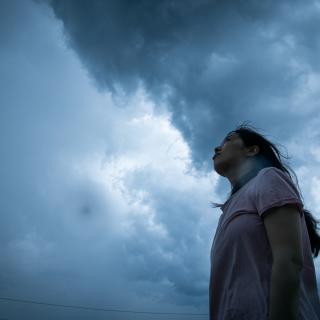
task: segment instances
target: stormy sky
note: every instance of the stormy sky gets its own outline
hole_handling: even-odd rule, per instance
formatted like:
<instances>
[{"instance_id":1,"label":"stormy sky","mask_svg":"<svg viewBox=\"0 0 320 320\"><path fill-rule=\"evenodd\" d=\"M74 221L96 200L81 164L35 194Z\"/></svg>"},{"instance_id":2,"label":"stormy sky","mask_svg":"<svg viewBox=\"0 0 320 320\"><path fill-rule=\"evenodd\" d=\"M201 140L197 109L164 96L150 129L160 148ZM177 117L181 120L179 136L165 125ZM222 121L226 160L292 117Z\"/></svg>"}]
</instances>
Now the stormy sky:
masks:
<instances>
[{"instance_id":1,"label":"stormy sky","mask_svg":"<svg viewBox=\"0 0 320 320\"><path fill-rule=\"evenodd\" d=\"M210 201L223 202L230 190L229 182L215 173L212 164L212 152L228 132L244 121L249 121L291 157L289 164L297 175L305 206L316 218L320 218L320 103L320 1L224 1L76 0L2 0L0 4L0 76L1 204L0 319L165 319L206 319L208 311L208 291L211 245L221 210L210 208ZM125 310L154 313L142 313L96 310L90 308ZM55 305L29 303L10 299L36 301ZM318 278L320 270L319 259L314 259ZM89 309L69 308L65 305L81 306ZM156 313L182 313L165 315Z\"/></svg>"}]
</instances>

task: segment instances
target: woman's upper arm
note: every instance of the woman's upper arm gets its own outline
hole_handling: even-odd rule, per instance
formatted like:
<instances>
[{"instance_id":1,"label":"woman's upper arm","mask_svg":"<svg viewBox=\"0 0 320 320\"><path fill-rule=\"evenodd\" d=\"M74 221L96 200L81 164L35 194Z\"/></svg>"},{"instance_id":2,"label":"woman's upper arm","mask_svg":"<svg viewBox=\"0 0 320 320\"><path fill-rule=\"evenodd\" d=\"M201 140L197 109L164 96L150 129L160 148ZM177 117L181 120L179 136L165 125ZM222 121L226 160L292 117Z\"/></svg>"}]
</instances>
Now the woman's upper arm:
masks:
<instances>
[{"instance_id":1,"label":"woman's upper arm","mask_svg":"<svg viewBox=\"0 0 320 320\"><path fill-rule=\"evenodd\" d=\"M252 194L252 199L258 214L263 219L273 256L273 260L283 261L287 262L289 261L303 266L303 252L301 228L301 219L304 215L302 202L299 193L292 180L286 173L279 169L274 167L270 167L264 169L257 177L254 190Z\"/></svg>"},{"instance_id":2,"label":"woman's upper arm","mask_svg":"<svg viewBox=\"0 0 320 320\"><path fill-rule=\"evenodd\" d=\"M262 216L268 238L271 248L273 257L273 261L292 262L298 265L303 265L303 253L301 227L301 214L297 205L290 203L285 205L268 209L268 213L263 215Z\"/></svg>"}]
</instances>

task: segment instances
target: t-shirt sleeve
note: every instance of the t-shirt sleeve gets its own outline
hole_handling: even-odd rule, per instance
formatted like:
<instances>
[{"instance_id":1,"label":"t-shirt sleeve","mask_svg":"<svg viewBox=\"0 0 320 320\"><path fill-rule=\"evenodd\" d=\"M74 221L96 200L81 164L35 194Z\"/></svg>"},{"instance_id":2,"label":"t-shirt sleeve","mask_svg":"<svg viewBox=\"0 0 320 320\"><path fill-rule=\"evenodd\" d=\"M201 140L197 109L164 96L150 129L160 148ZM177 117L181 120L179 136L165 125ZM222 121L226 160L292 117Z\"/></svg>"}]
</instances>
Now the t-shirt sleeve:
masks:
<instances>
[{"instance_id":1,"label":"t-shirt sleeve","mask_svg":"<svg viewBox=\"0 0 320 320\"><path fill-rule=\"evenodd\" d=\"M286 173L279 169L275 167L271 167L266 169L261 174L256 181L254 192L254 203L258 213L261 216L269 209L273 207L278 207L287 204L292 203L297 204L301 217L303 214L303 203L301 199L297 189L290 177Z\"/></svg>"}]
</instances>

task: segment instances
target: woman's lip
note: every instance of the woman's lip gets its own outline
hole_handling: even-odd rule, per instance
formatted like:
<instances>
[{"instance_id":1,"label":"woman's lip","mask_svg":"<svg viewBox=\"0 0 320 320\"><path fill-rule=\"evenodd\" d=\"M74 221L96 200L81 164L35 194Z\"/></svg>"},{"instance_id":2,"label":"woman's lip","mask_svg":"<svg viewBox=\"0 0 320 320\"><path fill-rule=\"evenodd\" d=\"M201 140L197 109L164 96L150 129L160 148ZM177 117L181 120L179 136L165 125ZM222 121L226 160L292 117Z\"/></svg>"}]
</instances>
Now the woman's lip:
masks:
<instances>
[{"instance_id":1,"label":"woman's lip","mask_svg":"<svg viewBox=\"0 0 320 320\"><path fill-rule=\"evenodd\" d=\"M214 155L213 160L220 154L218 153Z\"/></svg>"}]
</instances>

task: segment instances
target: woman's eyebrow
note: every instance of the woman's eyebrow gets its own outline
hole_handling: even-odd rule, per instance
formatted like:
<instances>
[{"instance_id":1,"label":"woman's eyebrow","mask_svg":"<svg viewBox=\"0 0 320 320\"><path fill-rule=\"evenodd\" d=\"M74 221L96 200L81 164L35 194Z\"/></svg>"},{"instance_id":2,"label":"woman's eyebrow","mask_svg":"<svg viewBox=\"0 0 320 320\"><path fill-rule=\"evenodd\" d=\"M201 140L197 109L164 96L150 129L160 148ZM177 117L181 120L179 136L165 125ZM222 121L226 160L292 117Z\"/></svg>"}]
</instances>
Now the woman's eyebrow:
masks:
<instances>
[{"instance_id":1,"label":"woman's eyebrow","mask_svg":"<svg viewBox=\"0 0 320 320\"><path fill-rule=\"evenodd\" d=\"M234 132L230 132L232 133L226 134L228 135L224 138L219 146L222 147L224 143L226 140L226 139L230 138L234 135L236 134Z\"/></svg>"},{"instance_id":2,"label":"woman's eyebrow","mask_svg":"<svg viewBox=\"0 0 320 320\"><path fill-rule=\"evenodd\" d=\"M230 137L234 134L230 133L232 134L228 134L222 141L221 145L223 145L223 143L227 140L225 139L232 138Z\"/></svg>"},{"instance_id":3,"label":"woman's eyebrow","mask_svg":"<svg viewBox=\"0 0 320 320\"><path fill-rule=\"evenodd\" d=\"M221 146L222 147L225 142L227 138L226 136L222 141L219 146Z\"/></svg>"}]
</instances>

